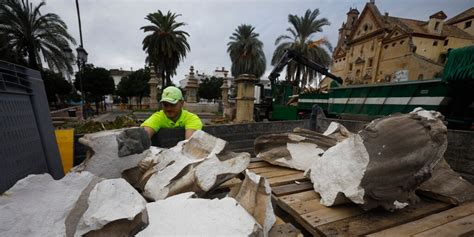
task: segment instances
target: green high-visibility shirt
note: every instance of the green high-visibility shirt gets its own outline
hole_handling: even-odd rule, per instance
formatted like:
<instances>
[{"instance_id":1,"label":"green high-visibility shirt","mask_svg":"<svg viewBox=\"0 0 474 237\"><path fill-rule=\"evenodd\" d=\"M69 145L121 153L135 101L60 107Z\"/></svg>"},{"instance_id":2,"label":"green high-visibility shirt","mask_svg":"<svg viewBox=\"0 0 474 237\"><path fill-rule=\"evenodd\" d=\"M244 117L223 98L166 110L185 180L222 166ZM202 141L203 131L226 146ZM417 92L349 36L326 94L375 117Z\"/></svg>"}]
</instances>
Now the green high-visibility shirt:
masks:
<instances>
[{"instance_id":1,"label":"green high-visibility shirt","mask_svg":"<svg viewBox=\"0 0 474 237\"><path fill-rule=\"evenodd\" d=\"M163 110L156 112L141 124L141 127L145 126L154 129L156 133L162 128L183 128L188 129L201 130L203 125L200 119L197 115L187 111L183 109L180 116L176 122L174 122L167 117Z\"/></svg>"}]
</instances>

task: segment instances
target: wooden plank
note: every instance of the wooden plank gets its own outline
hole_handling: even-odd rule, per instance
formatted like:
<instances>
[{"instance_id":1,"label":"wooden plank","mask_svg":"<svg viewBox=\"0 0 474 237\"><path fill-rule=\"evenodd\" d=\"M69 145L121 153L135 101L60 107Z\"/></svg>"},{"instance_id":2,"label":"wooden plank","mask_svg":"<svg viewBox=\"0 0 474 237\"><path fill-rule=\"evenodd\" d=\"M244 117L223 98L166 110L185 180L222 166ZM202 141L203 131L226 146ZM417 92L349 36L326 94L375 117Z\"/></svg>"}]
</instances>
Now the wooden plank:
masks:
<instances>
[{"instance_id":1,"label":"wooden plank","mask_svg":"<svg viewBox=\"0 0 474 237\"><path fill-rule=\"evenodd\" d=\"M286 167L272 166L269 166L265 167L261 167L249 169L251 171L257 174L261 174L271 172L278 171L282 171L293 170L295 169L284 168Z\"/></svg>"},{"instance_id":2,"label":"wooden plank","mask_svg":"<svg viewBox=\"0 0 474 237\"><path fill-rule=\"evenodd\" d=\"M259 167L263 167L272 166L270 163L263 161L260 161L256 162L251 162L248 167L248 169L257 168Z\"/></svg>"},{"instance_id":3,"label":"wooden plank","mask_svg":"<svg viewBox=\"0 0 474 237\"><path fill-rule=\"evenodd\" d=\"M272 187L272 193L278 197L279 196L286 195L294 193L303 191L312 190L313 188L313 186L311 182L307 181L308 182L303 182L299 184L293 183L295 184L290 184L274 187Z\"/></svg>"},{"instance_id":4,"label":"wooden plank","mask_svg":"<svg viewBox=\"0 0 474 237\"><path fill-rule=\"evenodd\" d=\"M290 206L294 211L300 215L302 215L320 210L327 207L323 206L325 205L320 204L320 199L314 199L307 201L294 203L290 204Z\"/></svg>"},{"instance_id":5,"label":"wooden plank","mask_svg":"<svg viewBox=\"0 0 474 237\"><path fill-rule=\"evenodd\" d=\"M474 214L474 203L468 203L468 204L456 207L436 214L431 215L416 221L411 222L398 226L388 229L370 235L368 235L372 237L393 236L411 236L440 226L469 215Z\"/></svg>"},{"instance_id":6,"label":"wooden plank","mask_svg":"<svg viewBox=\"0 0 474 237\"><path fill-rule=\"evenodd\" d=\"M289 223L285 223L285 224L278 225L274 225L271 229L268 234L269 237L303 237L303 236L300 230L296 229L293 225Z\"/></svg>"},{"instance_id":7,"label":"wooden plank","mask_svg":"<svg viewBox=\"0 0 474 237\"><path fill-rule=\"evenodd\" d=\"M309 190L307 191L301 192L288 195L280 196L278 199L282 202L287 205L289 205L293 203L303 202L315 199L318 199L319 201L320 196L313 190Z\"/></svg>"},{"instance_id":8,"label":"wooden plank","mask_svg":"<svg viewBox=\"0 0 474 237\"><path fill-rule=\"evenodd\" d=\"M418 204L406 207L406 208L392 212L381 209L375 209L364 213L360 215L347 218L318 226L318 231L326 235L340 235L344 236L351 235L364 235L376 232L416 220L420 219L429 215L449 209L452 205L436 201L428 200L421 200Z\"/></svg>"},{"instance_id":9,"label":"wooden plank","mask_svg":"<svg viewBox=\"0 0 474 237\"><path fill-rule=\"evenodd\" d=\"M456 220L437 227L425 232L419 234L413 236L415 237L422 237L445 236L474 236L474 214Z\"/></svg>"},{"instance_id":10,"label":"wooden plank","mask_svg":"<svg viewBox=\"0 0 474 237\"><path fill-rule=\"evenodd\" d=\"M301 215L300 215L290 206L292 203L296 203L300 202L307 201L317 198L319 198L319 195L313 190L308 190L310 191L306 191L278 197L273 196L274 200L276 200L277 205L284 211L287 213L297 222L310 233L314 236L318 235L318 234L315 229L302 219Z\"/></svg>"},{"instance_id":11,"label":"wooden plank","mask_svg":"<svg viewBox=\"0 0 474 237\"><path fill-rule=\"evenodd\" d=\"M303 172L297 170L293 170L290 169L286 170L281 170L273 171L261 174L258 174L268 179L271 178L283 176L295 174L303 174Z\"/></svg>"},{"instance_id":12,"label":"wooden plank","mask_svg":"<svg viewBox=\"0 0 474 237\"><path fill-rule=\"evenodd\" d=\"M274 226L277 225L282 225L286 223L286 222L283 221L280 217L275 215L276 219L276 223L275 221Z\"/></svg>"},{"instance_id":13,"label":"wooden plank","mask_svg":"<svg viewBox=\"0 0 474 237\"><path fill-rule=\"evenodd\" d=\"M284 185L287 184L295 183L295 181L310 181L301 173L302 174L298 173L299 174L295 174L277 177L269 178L267 179L271 187Z\"/></svg>"},{"instance_id":14,"label":"wooden plank","mask_svg":"<svg viewBox=\"0 0 474 237\"><path fill-rule=\"evenodd\" d=\"M339 205L331 207L327 207L323 205L318 203L319 205L315 207L316 211L310 212L302 215L302 219L315 229L319 226L332 222L338 221L347 218L356 216L364 212L363 209L352 203L348 204Z\"/></svg>"}]
</instances>

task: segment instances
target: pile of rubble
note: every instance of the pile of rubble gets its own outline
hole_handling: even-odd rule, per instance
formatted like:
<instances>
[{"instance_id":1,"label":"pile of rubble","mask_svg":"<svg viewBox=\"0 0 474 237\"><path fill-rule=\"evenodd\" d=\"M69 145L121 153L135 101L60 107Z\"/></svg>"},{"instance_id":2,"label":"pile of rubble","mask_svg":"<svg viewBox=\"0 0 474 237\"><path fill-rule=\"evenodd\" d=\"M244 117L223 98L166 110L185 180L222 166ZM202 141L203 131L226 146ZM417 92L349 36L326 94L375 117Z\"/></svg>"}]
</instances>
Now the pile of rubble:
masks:
<instances>
[{"instance_id":1,"label":"pile of rubble","mask_svg":"<svg viewBox=\"0 0 474 237\"><path fill-rule=\"evenodd\" d=\"M249 153L235 153L226 149L227 142L201 131L195 132L192 137L169 149L152 147L145 131L140 128L129 128L84 135L79 141L90 148L87 159L60 180L54 180L47 174L29 176L19 181L0 197L0 236L129 236L212 235L267 236L276 219L272 208L270 187L266 179L246 170L250 161ZM390 210L400 209L413 204L418 200L415 190L455 205L472 200L474 196L474 187L454 172L444 160L443 156L447 146L447 130L443 122L443 117L437 112L417 109L409 114L391 116L373 121L355 135L339 124L333 122L323 134L303 129L295 129L293 133L272 134L259 137L255 142L255 151L258 157L273 164L304 171L313 184L315 190L321 197L321 203L328 206L349 202L355 203L367 210L380 207ZM222 184L239 174L245 174L242 183L233 186L227 197L210 199L208 194Z\"/></svg>"},{"instance_id":2,"label":"pile of rubble","mask_svg":"<svg viewBox=\"0 0 474 237\"><path fill-rule=\"evenodd\" d=\"M291 133L265 135L255 140L255 151L257 156L270 163L305 171L305 175L310 178L315 190L321 197L321 204L328 206L349 202L356 203L366 210L372 209L380 206L388 210L400 209L417 202L416 190L433 197L456 205L474 199L474 187L451 169L443 157L447 147L447 129L443 122L443 117L440 113L417 108L411 113L390 116L372 121L363 129L356 134L351 133L341 125L333 122L324 134L298 129Z\"/></svg>"},{"instance_id":3,"label":"pile of rubble","mask_svg":"<svg viewBox=\"0 0 474 237\"><path fill-rule=\"evenodd\" d=\"M201 131L195 132L191 138L181 142L170 150L150 146L146 133L139 128L106 131L86 135L79 141L90 148L87 159L60 180L54 180L47 174L29 176L19 181L0 197L0 236L125 236L212 235L266 236L276 220L271 203L270 187L265 179L253 173L247 171L241 185L235 185L226 198L204 199L204 195L226 181L245 171L250 161L250 155L246 153L234 153L226 149L227 142Z\"/></svg>"}]
</instances>

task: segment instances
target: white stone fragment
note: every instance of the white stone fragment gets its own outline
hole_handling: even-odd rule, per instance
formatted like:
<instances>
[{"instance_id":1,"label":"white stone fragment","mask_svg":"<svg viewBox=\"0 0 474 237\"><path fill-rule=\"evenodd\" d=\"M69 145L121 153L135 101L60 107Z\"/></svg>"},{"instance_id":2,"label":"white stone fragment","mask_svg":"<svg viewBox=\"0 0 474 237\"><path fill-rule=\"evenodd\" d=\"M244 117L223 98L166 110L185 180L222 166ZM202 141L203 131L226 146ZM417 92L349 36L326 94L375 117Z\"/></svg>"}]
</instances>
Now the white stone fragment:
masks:
<instances>
[{"instance_id":1,"label":"white stone fragment","mask_svg":"<svg viewBox=\"0 0 474 237\"><path fill-rule=\"evenodd\" d=\"M396 210L397 209L402 209L410 204L408 203L400 202L399 203L396 199L393 204L394 204Z\"/></svg>"},{"instance_id":2,"label":"white stone fragment","mask_svg":"<svg viewBox=\"0 0 474 237\"><path fill-rule=\"evenodd\" d=\"M105 180L97 184L91 192L88 199L88 207L86 211L83 215L78 224L75 236L81 236L91 231L100 229L111 222L123 219L131 221L139 214L145 210L146 202L144 198L129 184L123 179L112 179L108 180Z\"/></svg>"},{"instance_id":3,"label":"white stone fragment","mask_svg":"<svg viewBox=\"0 0 474 237\"><path fill-rule=\"evenodd\" d=\"M352 133L347 130L344 126L336 122L331 122L327 129L326 130L323 134L323 135L328 136L334 138L339 142L340 142L349 137Z\"/></svg>"},{"instance_id":4,"label":"white stone fragment","mask_svg":"<svg viewBox=\"0 0 474 237\"><path fill-rule=\"evenodd\" d=\"M230 153L233 157L230 159L223 160L221 161L217 155L213 154L208 157L204 162L199 163L196 167L195 175L197 184L201 190L206 192L210 190L217 185L237 175L247 168L250 162L250 157L248 153Z\"/></svg>"},{"instance_id":5,"label":"white stone fragment","mask_svg":"<svg viewBox=\"0 0 474 237\"><path fill-rule=\"evenodd\" d=\"M339 128L338 124L339 126L340 124L335 122L331 122L327 129L326 130L323 134L323 135L328 136L331 134L335 133Z\"/></svg>"},{"instance_id":6,"label":"white stone fragment","mask_svg":"<svg viewBox=\"0 0 474 237\"><path fill-rule=\"evenodd\" d=\"M170 193L170 189L173 182L178 179L182 179L180 183L184 186L188 186L194 183L194 164L201 162L204 159L194 159L176 151L171 150L166 150L160 153L158 162L153 169L154 174L149 178L145 185L143 195L148 198L155 200L160 200L166 198ZM182 173L183 170L186 173Z\"/></svg>"},{"instance_id":7,"label":"white stone fragment","mask_svg":"<svg viewBox=\"0 0 474 237\"><path fill-rule=\"evenodd\" d=\"M430 110L432 111L424 110L423 108L419 107L415 108L410 114L415 114L422 117L426 118L428 120L435 120L443 117L442 114L436 111Z\"/></svg>"},{"instance_id":8,"label":"white stone fragment","mask_svg":"<svg viewBox=\"0 0 474 237\"><path fill-rule=\"evenodd\" d=\"M143 195L148 198L154 200L160 200L173 195L180 193L192 191L201 194L208 191L245 170L250 162L250 155L247 153L236 153L225 151L226 141L212 136L202 131L195 131L190 139L180 142L176 147L160 152L153 160L157 162L153 167L144 173L141 183L144 183L144 190ZM148 161L149 157L144 159Z\"/></svg>"},{"instance_id":9,"label":"white stone fragment","mask_svg":"<svg viewBox=\"0 0 474 237\"><path fill-rule=\"evenodd\" d=\"M358 135L353 135L348 138L337 145L328 149L323 156L313 163L310 174L311 181L313 182L315 191L321 194L321 204L329 206L334 205L340 192L354 202L360 204L364 204L364 189L359 186L369 161L369 156L363 142L362 138Z\"/></svg>"},{"instance_id":10,"label":"white stone fragment","mask_svg":"<svg viewBox=\"0 0 474 237\"><path fill-rule=\"evenodd\" d=\"M241 184L233 187L230 193L229 192L229 197L233 197L248 211L263 228L263 232L264 236L267 236L270 230L276 221L276 219L273 208L271 200L271 188L268 182L265 178L247 170L246 171L245 178Z\"/></svg>"},{"instance_id":11,"label":"white stone fragment","mask_svg":"<svg viewBox=\"0 0 474 237\"><path fill-rule=\"evenodd\" d=\"M81 210L77 206L81 196L88 195L89 190L101 179L88 172L80 173L68 173L65 177L60 180L55 181L49 174L34 175L30 175L19 181L10 189L0 196L0 236L64 236L73 234L77 224L75 214Z\"/></svg>"},{"instance_id":12,"label":"white stone fragment","mask_svg":"<svg viewBox=\"0 0 474 237\"><path fill-rule=\"evenodd\" d=\"M147 208L150 224L142 231L137 234L138 237L173 236L257 236L262 234L262 228L248 212L233 198L213 199L203 199L191 198L192 193L183 193L168 198L147 204Z\"/></svg>"},{"instance_id":13,"label":"white stone fragment","mask_svg":"<svg viewBox=\"0 0 474 237\"><path fill-rule=\"evenodd\" d=\"M287 148L292 158L291 161L283 158L277 159L274 161L281 163L290 168L301 170L307 170L319 155L322 155L325 151L313 143L308 143L302 142L300 143L287 143Z\"/></svg>"},{"instance_id":14,"label":"white stone fragment","mask_svg":"<svg viewBox=\"0 0 474 237\"><path fill-rule=\"evenodd\" d=\"M107 178L120 178L123 171L137 166L138 162L150 154L156 153L156 150L153 151L147 150L139 154L135 154L119 157L118 145L117 138L120 133L127 129L118 129L116 130L109 130L85 135L78 140L83 144L89 147L90 150L89 155L83 163L73 168L72 171L77 172L88 171L100 177Z\"/></svg>"}]
</instances>

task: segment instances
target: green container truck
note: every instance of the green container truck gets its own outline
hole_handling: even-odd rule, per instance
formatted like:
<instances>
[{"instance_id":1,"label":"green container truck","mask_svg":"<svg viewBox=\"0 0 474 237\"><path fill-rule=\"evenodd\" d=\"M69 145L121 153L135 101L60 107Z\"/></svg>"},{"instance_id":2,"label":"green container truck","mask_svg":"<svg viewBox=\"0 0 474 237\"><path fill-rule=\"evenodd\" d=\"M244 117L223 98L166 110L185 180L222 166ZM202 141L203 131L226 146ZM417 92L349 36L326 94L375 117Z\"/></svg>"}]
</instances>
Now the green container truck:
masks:
<instances>
[{"instance_id":1,"label":"green container truck","mask_svg":"<svg viewBox=\"0 0 474 237\"><path fill-rule=\"evenodd\" d=\"M370 85L358 85L334 87L326 93L316 93L298 94L298 104L288 104L291 98L291 88L284 89L285 93L280 93L278 99L273 101L271 119L276 120L287 120L308 118L314 105L321 107L328 117L334 117L368 120L396 113L407 113L418 107L430 110L436 110L445 115L449 127L456 129L472 129L474 118L474 46L451 50L441 78L434 79L374 84ZM286 87L275 82L274 88L278 91Z\"/></svg>"}]
</instances>

